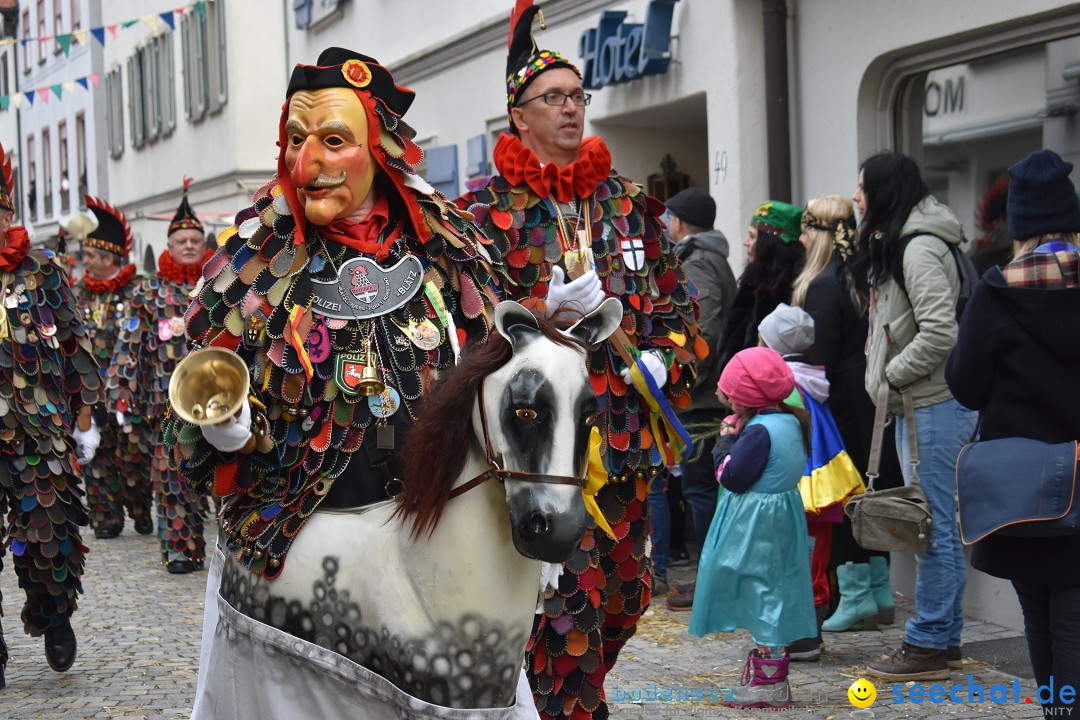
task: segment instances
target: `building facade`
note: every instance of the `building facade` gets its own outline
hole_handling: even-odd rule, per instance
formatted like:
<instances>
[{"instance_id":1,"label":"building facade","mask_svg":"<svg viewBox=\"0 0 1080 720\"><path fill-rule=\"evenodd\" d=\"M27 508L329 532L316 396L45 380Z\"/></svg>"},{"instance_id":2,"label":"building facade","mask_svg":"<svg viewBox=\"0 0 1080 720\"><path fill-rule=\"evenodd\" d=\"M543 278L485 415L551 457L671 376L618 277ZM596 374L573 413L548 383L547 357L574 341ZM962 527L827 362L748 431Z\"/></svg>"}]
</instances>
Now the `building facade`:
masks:
<instances>
[{"instance_id":1,"label":"building facade","mask_svg":"<svg viewBox=\"0 0 1080 720\"><path fill-rule=\"evenodd\" d=\"M275 172L278 116L287 80L283 6L255 0L208 0L184 3L179 13L177 0L111 0L103 10L106 26L138 18L140 24L119 32L106 43L100 96L105 104L100 139L104 144L110 201L123 209L131 222L139 255L164 250L167 226L179 201L184 179L191 177L190 200L210 232L229 226L236 211L250 203L253 192Z\"/></svg>"},{"instance_id":2,"label":"building facade","mask_svg":"<svg viewBox=\"0 0 1080 720\"><path fill-rule=\"evenodd\" d=\"M776 199L800 204L823 193L853 194L860 161L882 148L908 152L920 162L933 192L956 209L971 240L984 232L976 221L988 191L1010 165L1034 150L1048 146L1075 163L1080 159L1080 4L1058 0L1030 0L1026 2L835 0L548 0L541 3L547 29L534 28L538 45L561 51L582 66L593 99L586 112L586 134L602 134L611 149L616 168L661 197L687 184L706 188L718 203L716 227L728 235L736 274L746 262L741 243L754 208L779 188L791 188ZM418 130L417 142L427 150L427 178L450 195L463 192L468 178L491 173L490 156L497 134L507 128L504 73L511 2L398 0L391 5L344 0L286 0L289 61L313 63L323 48L337 44L367 53L392 68L396 80L418 92L407 120ZM1010 586L971 570L965 604L970 614L1021 628L1019 609ZM912 559L897 555L893 575L899 589L913 593Z\"/></svg>"}]
</instances>

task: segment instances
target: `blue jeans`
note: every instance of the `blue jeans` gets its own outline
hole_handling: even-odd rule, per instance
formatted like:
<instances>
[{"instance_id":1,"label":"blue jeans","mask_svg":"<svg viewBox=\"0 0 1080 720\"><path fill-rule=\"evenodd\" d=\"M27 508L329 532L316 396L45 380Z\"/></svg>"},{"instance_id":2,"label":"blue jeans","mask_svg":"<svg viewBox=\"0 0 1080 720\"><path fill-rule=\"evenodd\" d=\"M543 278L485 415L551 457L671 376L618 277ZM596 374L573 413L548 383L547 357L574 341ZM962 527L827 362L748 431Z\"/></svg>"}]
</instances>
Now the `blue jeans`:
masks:
<instances>
[{"instance_id":1,"label":"blue jeans","mask_svg":"<svg viewBox=\"0 0 1080 720\"><path fill-rule=\"evenodd\" d=\"M933 514L932 542L924 553L916 556L916 581L915 600L917 616L906 623L906 641L912 645L939 650L960 644L963 625L962 601L966 578L966 564L957 524L955 496L955 463L960 450L969 440L974 430L977 414L950 400L915 410L920 482ZM897 450L906 485L910 483L911 469L906 417L898 415L896 425Z\"/></svg>"},{"instance_id":2,"label":"blue jeans","mask_svg":"<svg viewBox=\"0 0 1080 720\"><path fill-rule=\"evenodd\" d=\"M665 577L669 555L670 543L671 524L668 501L666 493L667 475L666 471L657 475L651 482L648 494L648 500L650 508L650 514L653 570L655 575Z\"/></svg>"},{"instance_id":3,"label":"blue jeans","mask_svg":"<svg viewBox=\"0 0 1080 720\"><path fill-rule=\"evenodd\" d=\"M682 476L682 494L690 511L695 537L699 544L703 544L716 509L719 485L716 479L713 452L717 435L712 435L695 442L694 446L686 450L685 458L692 457L700 453L700 457L692 463L684 459L680 464ZM685 425L707 423L718 423L725 415L724 411L704 409L687 411L679 415L679 419Z\"/></svg>"}]
</instances>

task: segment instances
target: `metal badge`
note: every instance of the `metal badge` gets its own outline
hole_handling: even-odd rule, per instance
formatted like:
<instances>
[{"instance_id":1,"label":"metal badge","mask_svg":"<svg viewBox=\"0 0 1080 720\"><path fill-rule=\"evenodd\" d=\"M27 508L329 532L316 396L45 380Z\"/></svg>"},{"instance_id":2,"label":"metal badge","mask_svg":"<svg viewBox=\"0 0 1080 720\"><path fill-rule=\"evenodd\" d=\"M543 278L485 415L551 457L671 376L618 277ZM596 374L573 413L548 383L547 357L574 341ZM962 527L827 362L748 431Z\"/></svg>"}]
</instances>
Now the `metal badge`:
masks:
<instances>
[{"instance_id":1,"label":"metal badge","mask_svg":"<svg viewBox=\"0 0 1080 720\"><path fill-rule=\"evenodd\" d=\"M335 370L334 381L340 390L347 395L354 397L360 394L361 390L360 385L363 378L362 373L366 366L366 354L362 352L346 352L338 354L335 360Z\"/></svg>"},{"instance_id":2,"label":"metal badge","mask_svg":"<svg viewBox=\"0 0 1080 720\"><path fill-rule=\"evenodd\" d=\"M382 393L368 397L367 401L370 411L375 417L386 418L395 413L401 405L400 395L393 387L386 387Z\"/></svg>"},{"instance_id":3,"label":"metal badge","mask_svg":"<svg viewBox=\"0 0 1080 720\"><path fill-rule=\"evenodd\" d=\"M420 322L411 321L407 329L409 338L416 346L426 351L433 350L439 346L442 340L442 335L440 331L429 318L425 318Z\"/></svg>"},{"instance_id":4,"label":"metal badge","mask_svg":"<svg viewBox=\"0 0 1080 720\"><path fill-rule=\"evenodd\" d=\"M341 265L337 280L325 281L313 279L313 297L312 311L327 318L350 320L372 319L402 307L422 289L423 267L419 259L412 255L407 255L390 268L384 268L368 258L354 258Z\"/></svg>"}]
</instances>

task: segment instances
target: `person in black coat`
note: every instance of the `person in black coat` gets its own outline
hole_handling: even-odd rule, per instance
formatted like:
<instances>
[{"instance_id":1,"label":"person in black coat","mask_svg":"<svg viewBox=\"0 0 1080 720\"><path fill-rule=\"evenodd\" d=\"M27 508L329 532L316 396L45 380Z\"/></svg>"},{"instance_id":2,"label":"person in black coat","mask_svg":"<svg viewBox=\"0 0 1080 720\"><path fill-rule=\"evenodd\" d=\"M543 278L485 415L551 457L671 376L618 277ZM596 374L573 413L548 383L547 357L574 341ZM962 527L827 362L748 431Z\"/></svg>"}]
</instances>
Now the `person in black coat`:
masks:
<instances>
[{"instance_id":1,"label":"person in black coat","mask_svg":"<svg viewBox=\"0 0 1080 720\"><path fill-rule=\"evenodd\" d=\"M1042 149L1011 168L1008 207L1010 233L1015 241L1015 260L1001 268L991 267L976 287L960 322L958 341L949 358L945 374L949 387L960 403L981 413L980 439L1021 437L1056 443L1080 439L1080 273L1080 208L1069 176L1073 166L1051 151ZM975 543L971 562L976 569L1012 581L1022 607L1030 657L1038 684L1080 687L1080 534L1051 537L1017 537L998 532ZM1052 702L1043 708L1047 717L1066 714L1073 704Z\"/></svg>"}]
</instances>

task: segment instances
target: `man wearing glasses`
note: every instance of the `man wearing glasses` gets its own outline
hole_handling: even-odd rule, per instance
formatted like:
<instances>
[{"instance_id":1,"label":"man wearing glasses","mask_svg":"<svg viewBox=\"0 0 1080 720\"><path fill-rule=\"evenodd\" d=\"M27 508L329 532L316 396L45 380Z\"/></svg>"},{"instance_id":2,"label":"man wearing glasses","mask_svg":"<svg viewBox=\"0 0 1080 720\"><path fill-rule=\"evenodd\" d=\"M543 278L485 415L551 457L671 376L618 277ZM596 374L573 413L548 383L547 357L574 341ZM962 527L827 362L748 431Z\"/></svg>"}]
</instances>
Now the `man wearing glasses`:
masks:
<instances>
[{"instance_id":1,"label":"man wearing glasses","mask_svg":"<svg viewBox=\"0 0 1080 720\"><path fill-rule=\"evenodd\" d=\"M696 308L684 273L659 218L665 207L611 168L611 155L601 137L583 138L585 109L591 98L583 89L580 71L558 52L536 48L530 27L539 8L520 0L512 16L507 81L510 134L501 134L492 156L498 175L478 182L457 202L469 210L502 258L508 277L503 296L570 320L595 309L607 296L621 299L624 309L621 337L590 352L589 367L602 412L592 433L586 503L596 520L596 528L586 532L578 551L543 589L542 610L527 653L526 668L540 717L607 718L603 681L649 603L653 578L646 548L649 526L647 487L664 464L672 462L679 442L667 415L674 419L672 408L688 405L695 360L706 353L696 327Z\"/></svg>"}]
</instances>

